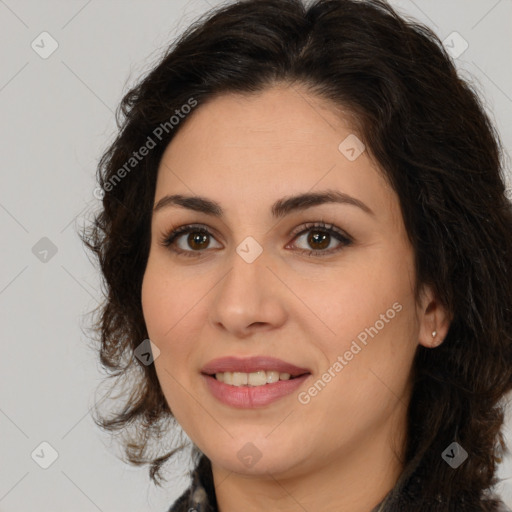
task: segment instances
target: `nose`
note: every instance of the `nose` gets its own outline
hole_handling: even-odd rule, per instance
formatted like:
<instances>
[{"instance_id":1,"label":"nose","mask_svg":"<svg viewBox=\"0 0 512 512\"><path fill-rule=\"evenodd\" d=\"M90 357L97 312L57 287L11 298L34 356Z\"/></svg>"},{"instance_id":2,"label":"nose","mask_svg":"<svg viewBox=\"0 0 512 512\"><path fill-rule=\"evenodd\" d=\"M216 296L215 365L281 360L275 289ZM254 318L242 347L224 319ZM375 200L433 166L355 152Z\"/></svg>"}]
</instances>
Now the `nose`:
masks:
<instances>
[{"instance_id":1,"label":"nose","mask_svg":"<svg viewBox=\"0 0 512 512\"><path fill-rule=\"evenodd\" d=\"M217 329L225 330L234 337L243 339L255 332L264 331L279 328L285 321L287 315L286 306L286 288L276 276L275 266L270 256L263 251L253 262L250 258L245 259L235 251L230 261L231 266L211 296L210 321Z\"/></svg>"}]
</instances>

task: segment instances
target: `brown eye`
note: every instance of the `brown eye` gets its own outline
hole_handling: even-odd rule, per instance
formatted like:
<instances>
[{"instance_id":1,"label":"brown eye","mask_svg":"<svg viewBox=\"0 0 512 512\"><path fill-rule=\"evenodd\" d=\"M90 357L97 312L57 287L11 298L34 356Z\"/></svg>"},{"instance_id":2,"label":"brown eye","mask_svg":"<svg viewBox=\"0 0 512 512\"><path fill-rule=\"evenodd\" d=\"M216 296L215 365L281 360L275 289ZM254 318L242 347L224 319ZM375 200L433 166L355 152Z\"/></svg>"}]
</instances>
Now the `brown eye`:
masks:
<instances>
[{"instance_id":1,"label":"brown eye","mask_svg":"<svg viewBox=\"0 0 512 512\"><path fill-rule=\"evenodd\" d=\"M299 252L312 256L318 256L329 255L339 251L353 243L352 239L342 231L332 225L327 225L322 222L315 224L307 224L304 229L295 236L294 240L300 239L307 234L306 244L310 249L299 249ZM211 248L211 241L215 239L208 229L202 226L186 225L173 230L165 236L161 243L177 254L185 256L198 257L202 256L207 250ZM338 242L338 244L330 248L332 242ZM185 239L184 235L188 235Z\"/></svg>"},{"instance_id":2,"label":"brown eye","mask_svg":"<svg viewBox=\"0 0 512 512\"><path fill-rule=\"evenodd\" d=\"M299 233L294 240L297 240L308 234L307 238L305 240L306 246L312 249L305 248L301 251L310 255L328 255L338 251L353 243L352 239L336 228L332 226L327 226L323 223L306 225L307 228ZM332 241L337 241L338 245L329 249L328 249Z\"/></svg>"},{"instance_id":3,"label":"brown eye","mask_svg":"<svg viewBox=\"0 0 512 512\"><path fill-rule=\"evenodd\" d=\"M314 249L325 249L329 246L329 242L331 235L327 233L320 231L311 230L309 235L307 241ZM327 239L327 244L326 242Z\"/></svg>"},{"instance_id":4,"label":"brown eye","mask_svg":"<svg viewBox=\"0 0 512 512\"><path fill-rule=\"evenodd\" d=\"M206 229L200 226L198 227L187 225L176 229L170 232L161 243L176 253L188 256L199 256L210 246L210 241L214 239L213 235ZM183 236L187 234L186 238Z\"/></svg>"},{"instance_id":5,"label":"brown eye","mask_svg":"<svg viewBox=\"0 0 512 512\"><path fill-rule=\"evenodd\" d=\"M189 247L197 250L201 250L207 248L209 242L208 239L209 234L199 233L194 231L190 232L186 240Z\"/></svg>"}]
</instances>

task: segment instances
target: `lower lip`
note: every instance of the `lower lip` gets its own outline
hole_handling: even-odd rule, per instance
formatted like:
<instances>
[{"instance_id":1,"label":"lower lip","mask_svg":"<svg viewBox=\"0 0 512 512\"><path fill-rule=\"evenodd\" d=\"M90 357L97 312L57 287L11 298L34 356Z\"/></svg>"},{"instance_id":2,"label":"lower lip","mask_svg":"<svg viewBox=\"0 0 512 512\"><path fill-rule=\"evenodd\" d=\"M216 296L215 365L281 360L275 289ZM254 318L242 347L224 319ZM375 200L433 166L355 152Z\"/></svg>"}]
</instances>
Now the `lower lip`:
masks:
<instances>
[{"instance_id":1,"label":"lower lip","mask_svg":"<svg viewBox=\"0 0 512 512\"><path fill-rule=\"evenodd\" d=\"M281 398L290 394L297 390L310 375L309 373L293 379L280 381L273 383L260 386L232 386L219 381L213 376L202 374L208 388L214 397L224 404L239 408L252 408L265 406L278 400Z\"/></svg>"}]
</instances>

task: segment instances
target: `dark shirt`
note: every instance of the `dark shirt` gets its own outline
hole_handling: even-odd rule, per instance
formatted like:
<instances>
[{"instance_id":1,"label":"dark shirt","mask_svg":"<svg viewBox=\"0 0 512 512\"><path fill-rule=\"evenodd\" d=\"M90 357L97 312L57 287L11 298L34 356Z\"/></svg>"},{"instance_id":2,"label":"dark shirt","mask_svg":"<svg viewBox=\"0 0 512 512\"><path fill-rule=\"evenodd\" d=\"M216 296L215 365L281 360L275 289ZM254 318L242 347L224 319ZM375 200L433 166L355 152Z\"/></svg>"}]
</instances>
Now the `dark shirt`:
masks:
<instances>
[{"instance_id":1,"label":"dark shirt","mask_svg":"<svg viewBox=\"0 0 512 512\"><path fill-rule=\"evenodd\" d=\"M491 496L477 500L461 496L456 504L445 505L438 496L433 497L430 503L426 504L419 508L415 499L417 492L421 487L422 476L424 469L417 463L412 465L409 471L402 473L393 489L386 495L382 501L369 512L512 512L497 496ZM198 464L192 473L192 481L189 487L168 510L168 512L219 512L215 494L210 460L203 454L200 459Z\"/></svg>"}]
</instances>

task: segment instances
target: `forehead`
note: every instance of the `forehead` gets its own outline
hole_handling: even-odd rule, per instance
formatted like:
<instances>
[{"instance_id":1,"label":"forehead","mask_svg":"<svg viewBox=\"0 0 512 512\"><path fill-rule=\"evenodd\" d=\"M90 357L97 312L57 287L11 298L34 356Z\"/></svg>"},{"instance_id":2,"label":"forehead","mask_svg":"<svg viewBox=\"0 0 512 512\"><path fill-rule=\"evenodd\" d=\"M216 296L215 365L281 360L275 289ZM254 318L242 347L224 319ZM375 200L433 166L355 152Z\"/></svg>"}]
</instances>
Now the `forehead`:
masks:
<instances>
[{"instance_id":1,"label":"forehead","mask_svg":"<svg viewBox=\"0 0 512 512\"><path fill-rule=\"evenodd\" d=\"M236 207L255 208L285 196L323 189L336 189L372 204L372 209L386 211L396 218L398 203L397 198L366 150L354 159L364 147L353 127L352 117L341 108L309 94L305 90L294 87L277 86L252 95L227 94L220 95L197 107L182 126L164 152L159 168L155 203L165 194L177 193L207 196L229 207L236 200Z\"/></svg>"}]
</instances>

